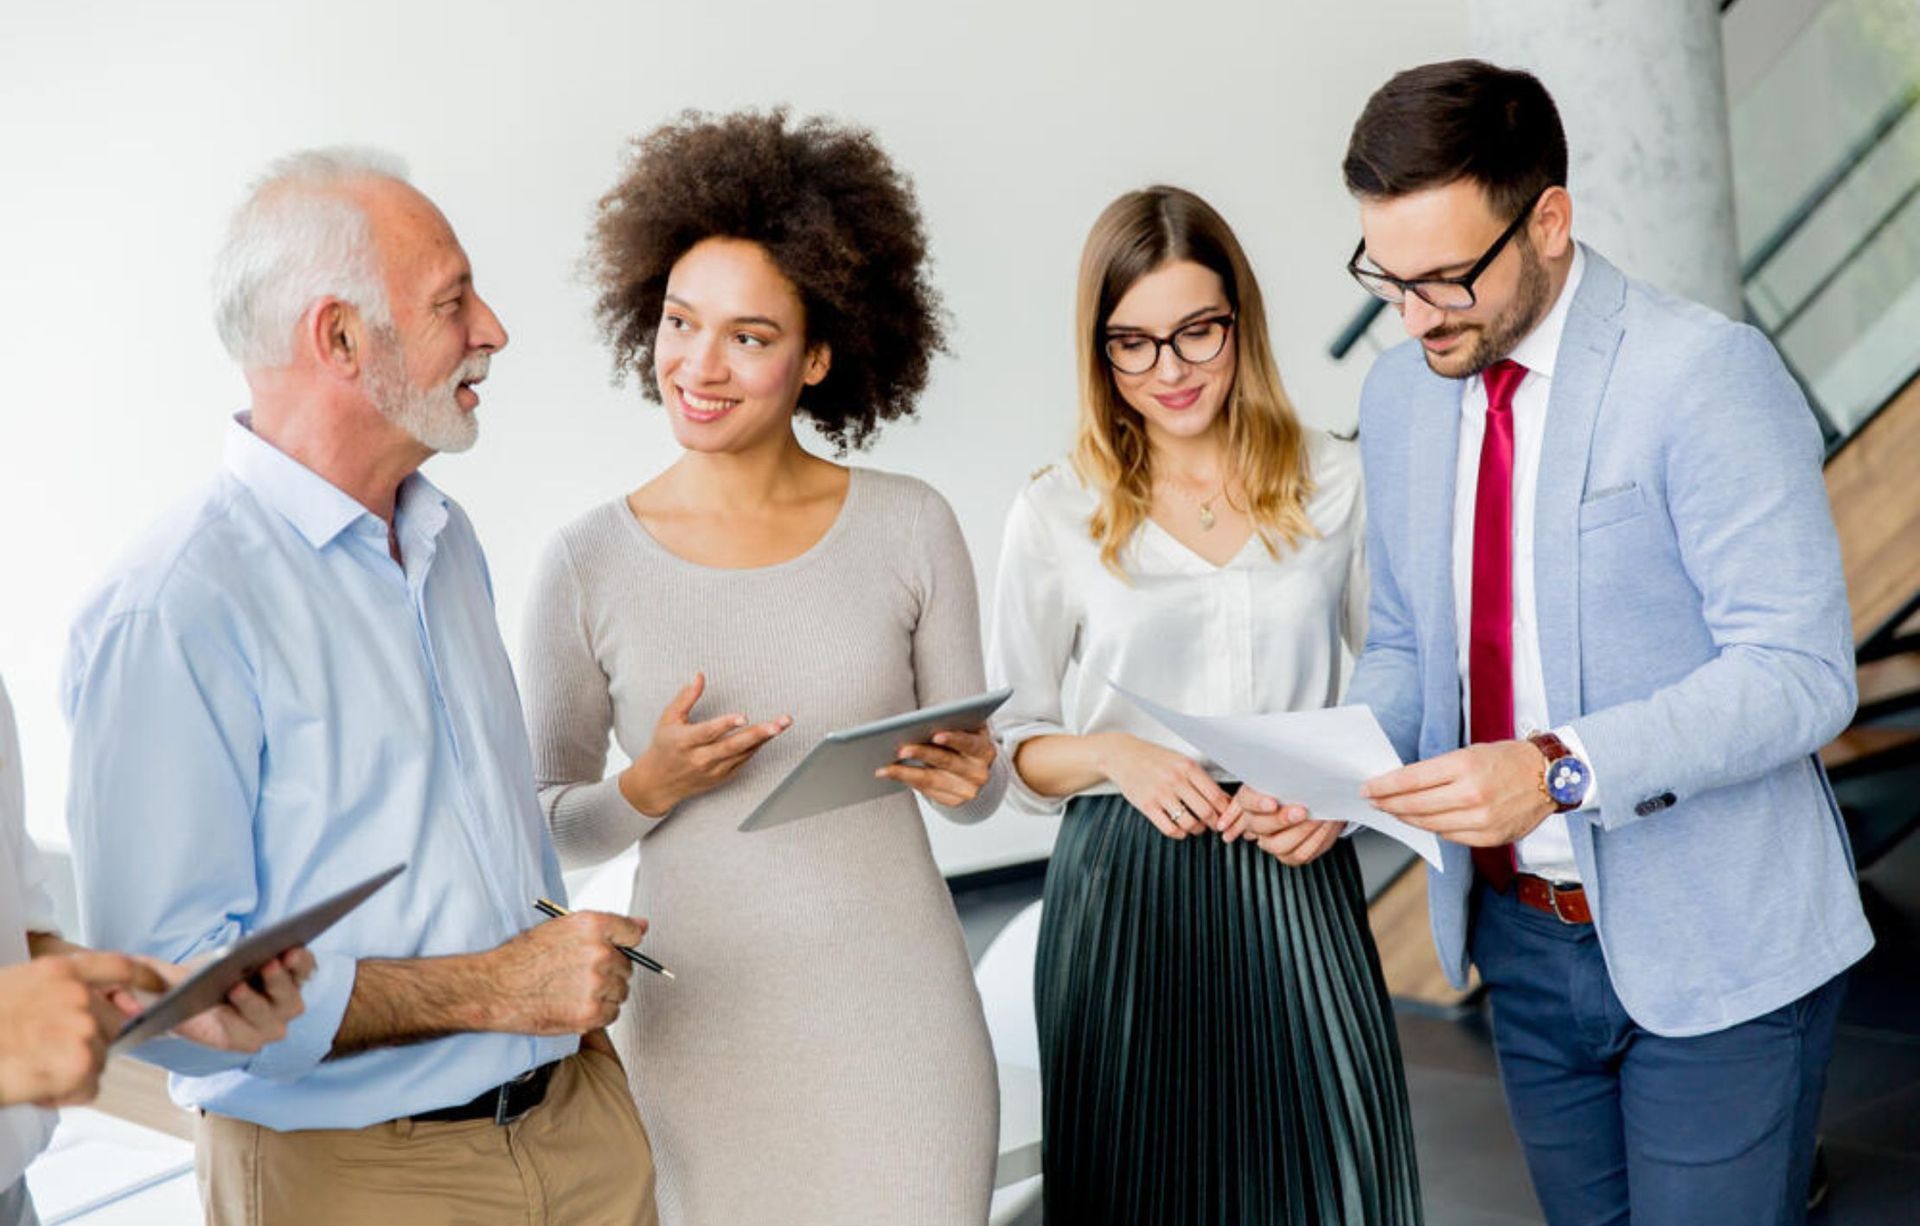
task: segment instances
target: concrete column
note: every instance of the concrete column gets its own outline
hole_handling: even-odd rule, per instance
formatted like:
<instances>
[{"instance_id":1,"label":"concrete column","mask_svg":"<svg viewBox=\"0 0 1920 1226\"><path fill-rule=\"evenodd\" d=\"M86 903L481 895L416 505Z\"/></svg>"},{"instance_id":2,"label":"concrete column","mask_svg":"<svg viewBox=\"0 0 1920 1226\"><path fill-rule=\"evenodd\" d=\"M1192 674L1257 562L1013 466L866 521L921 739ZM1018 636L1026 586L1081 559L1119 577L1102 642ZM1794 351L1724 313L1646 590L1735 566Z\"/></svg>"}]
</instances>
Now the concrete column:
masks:
<instances>
[{"instance_id":1,"label":"concrete column","mask_svg":"<svg viewBox=\"0 0 1920 1226\"><path fill-rule=\"evenodd\" d=\"M1569 141L1569 188L1574 201L1574 235L1635 278L1740 317L1740 291L1719 4L1709 0L1469 0L1470 40L1474 55L1501 66L1526 69L1540 78L1556 101Z\"/></svg>"}]
</instances>

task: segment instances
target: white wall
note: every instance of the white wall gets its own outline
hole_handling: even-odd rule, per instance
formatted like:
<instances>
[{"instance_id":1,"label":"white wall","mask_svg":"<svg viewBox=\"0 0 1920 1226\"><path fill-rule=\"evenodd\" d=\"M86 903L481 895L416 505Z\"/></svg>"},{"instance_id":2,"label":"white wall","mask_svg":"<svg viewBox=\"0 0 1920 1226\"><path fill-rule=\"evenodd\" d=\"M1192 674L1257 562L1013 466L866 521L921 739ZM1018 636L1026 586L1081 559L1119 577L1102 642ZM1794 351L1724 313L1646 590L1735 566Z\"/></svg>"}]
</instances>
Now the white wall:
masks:
<instances>
[{"instance_id":1,"label":"white wall","mask_svg":"<svg viewBox=\"0 0 1920 1226\"><path fill-rule=\"evenodd\" d=\"M939 365L919 423L892 427L864 462L921 475L946 492L962 518L985 588L991 583L1003 510L1020 481L1066 446L1072 417L1071 302L1078 249L1095 214L1118 191L1162 179L1201 191L1234 223L1263 278L1283 372L1310 423L1349 428L1364 362L1335 367L1323 347L1359 300L1341 268L1357 231L1337 170L1349 127L1367 93L1396 68L1465 51L1464 0L1352 4L1061 2L923 5L848 0L724 3L211 3L116 3L8 4L0 25L0 503L0 663L23 726L31 827L42 840L61 842L66 741L55 693L68 615L120 547L215 468L223 423L245 392L207 322L206 271L226 213L264 162L296 146L347 141L384 144L402 154L457 228L513 338L487 385L479 448L429 469L472 512L493 561L507 643L516 645L526 580L541 541L564 520L645 480L674 454L659 410L611 384L574 270L593 201L611 182L624 141L687 106L713 110L781 102L870 124L919 186L951 315L956 356ZM1010 813L974 829L935 826L936 849L949 872L1044 854L1051 830Z\"/></svg>"}]
</instances>

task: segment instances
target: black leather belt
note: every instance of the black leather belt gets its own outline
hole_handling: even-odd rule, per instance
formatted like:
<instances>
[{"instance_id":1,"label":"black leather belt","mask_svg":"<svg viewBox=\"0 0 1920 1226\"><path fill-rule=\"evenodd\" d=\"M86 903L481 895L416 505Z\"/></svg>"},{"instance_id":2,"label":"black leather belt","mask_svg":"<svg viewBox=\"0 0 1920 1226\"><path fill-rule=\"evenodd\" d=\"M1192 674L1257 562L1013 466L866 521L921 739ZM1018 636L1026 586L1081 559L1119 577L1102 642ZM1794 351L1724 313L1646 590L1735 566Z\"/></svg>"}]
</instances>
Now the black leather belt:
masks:
<instances>
[{"instance_id":1,"label":"black leather belt","mask_svg":"<svg viewBox=\"0 0 1920 1226\"><path fill-rule=\"evenodd\" d=\"M467 1103L416 1114L411 1118L416 1122L446 1122L489 1120L498 1125L509 1125L541 1104L558 1061L538 1067L482 1093Z\"/></svg>"}]
</instances>

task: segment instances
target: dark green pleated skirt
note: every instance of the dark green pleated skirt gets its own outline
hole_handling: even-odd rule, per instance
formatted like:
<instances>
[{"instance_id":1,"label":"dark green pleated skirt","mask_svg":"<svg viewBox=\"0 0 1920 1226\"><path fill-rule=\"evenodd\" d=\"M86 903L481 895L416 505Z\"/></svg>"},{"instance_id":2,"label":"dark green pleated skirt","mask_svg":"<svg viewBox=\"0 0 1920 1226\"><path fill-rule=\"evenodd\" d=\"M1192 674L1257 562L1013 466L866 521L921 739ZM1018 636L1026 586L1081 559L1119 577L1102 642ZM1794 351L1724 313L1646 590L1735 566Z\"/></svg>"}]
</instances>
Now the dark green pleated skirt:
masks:
<instances>
[{"instance_id":1,"label":"dark green pleated skirt","mask_svg":"<svg viewBox=\"0 0 1920 1226\"><path fill-rule=\"evenodd\" d=\"M1071 802L1048 871L1036 963L1036 1004L1044 1093L1044 1196L1048 1226L1215 1226L1279 1224L1390 1226L1421 1221L1416 1163L1401 1059L1352 846L1347 840L1305 868L1289 868L1245 840L1228 845L1212 834L1171 841L1120 796L1087 796Z\"/></svg>"}]
</instances>

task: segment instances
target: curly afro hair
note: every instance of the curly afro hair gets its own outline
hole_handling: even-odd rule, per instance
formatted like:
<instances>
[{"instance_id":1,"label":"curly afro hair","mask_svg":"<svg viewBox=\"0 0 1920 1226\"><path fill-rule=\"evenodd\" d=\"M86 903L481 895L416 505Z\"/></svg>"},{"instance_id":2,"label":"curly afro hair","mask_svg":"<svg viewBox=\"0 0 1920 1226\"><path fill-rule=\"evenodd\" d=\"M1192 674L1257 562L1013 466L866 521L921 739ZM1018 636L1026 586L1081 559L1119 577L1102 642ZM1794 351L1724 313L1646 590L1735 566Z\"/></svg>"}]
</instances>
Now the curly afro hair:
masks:
<instances>
[{"instance_id":1,"label":"curly afro hair","mask_svg":"<svg viewBox=\"0 0 1920 1226\"><path fill-rule=\"evenodd\" d=\"M868 131L816 117L790 122L785 108L715 117L692 111L636 140L620 180L598 203L586 268L599 291L595 313L619 375L636 370L648 399L661 401L653 357L670 270L685 252L709 237L744 239L760 245L795 288L805 310L807 341L831 346L830 372L819 384L803 388L798 408L840 452L869 445L882 422L912 417L935 354L946 351L941 302L926 273L927 245L912 187Z\"/></svg>"}]
</instances>

